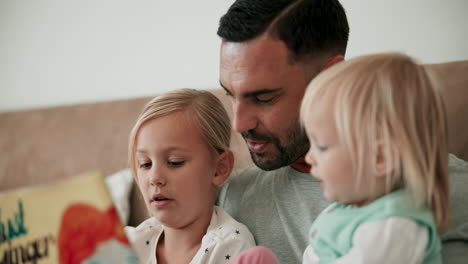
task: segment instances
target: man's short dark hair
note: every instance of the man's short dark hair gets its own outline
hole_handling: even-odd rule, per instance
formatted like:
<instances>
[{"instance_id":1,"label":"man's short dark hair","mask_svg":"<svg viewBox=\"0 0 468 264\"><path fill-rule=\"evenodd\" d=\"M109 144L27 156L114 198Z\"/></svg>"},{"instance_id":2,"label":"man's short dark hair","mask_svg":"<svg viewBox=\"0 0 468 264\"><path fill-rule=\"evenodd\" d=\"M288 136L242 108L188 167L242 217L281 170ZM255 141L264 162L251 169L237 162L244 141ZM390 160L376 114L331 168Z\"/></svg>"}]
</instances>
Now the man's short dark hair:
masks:
<instances>
[{"instance_id":1,"label":"man's short dark hair","mask_svg":"<svg viewBox=\"0 0 468 264\"><path fill-rule=\"evenodd\" d=\"M332 55L345 55L349 32L349 27L345 11L338 0L236 0L228 10L226 14L221 17L217 33L223 40L233 42L243 42L253 39L266 32L272 37L280 40L284 42L296 61L318 54L329 53Z\"/></svg>"}]
</instances>

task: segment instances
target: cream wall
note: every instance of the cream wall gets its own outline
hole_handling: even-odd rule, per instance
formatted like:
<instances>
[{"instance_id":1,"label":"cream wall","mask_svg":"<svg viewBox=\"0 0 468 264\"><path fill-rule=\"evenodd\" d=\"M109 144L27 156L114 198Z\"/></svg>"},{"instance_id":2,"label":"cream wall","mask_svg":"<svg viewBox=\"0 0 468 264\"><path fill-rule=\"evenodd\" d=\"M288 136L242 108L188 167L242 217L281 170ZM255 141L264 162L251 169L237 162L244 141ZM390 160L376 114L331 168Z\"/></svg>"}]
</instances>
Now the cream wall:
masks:
<instances>
[{"instance_id":1,"label":"cream wall","mask_svg":"<svg viewBox=\"0 0 468 264\"><path fill-rule=\"evenodd\" d=\"M216 34L219 17L226 11L232 0L205 0L201 1L121 0L0 0L0 112L21 109L151 95L182 87L201 88L217 87L219 40ZM392 1L378 0L341 0L347 11L351 29L347 58L366 53L386 51L402 51L414 56L422 62L429 63L458 60L468 60L468 0L396 0Z\"/></svg>"}]
</instances>

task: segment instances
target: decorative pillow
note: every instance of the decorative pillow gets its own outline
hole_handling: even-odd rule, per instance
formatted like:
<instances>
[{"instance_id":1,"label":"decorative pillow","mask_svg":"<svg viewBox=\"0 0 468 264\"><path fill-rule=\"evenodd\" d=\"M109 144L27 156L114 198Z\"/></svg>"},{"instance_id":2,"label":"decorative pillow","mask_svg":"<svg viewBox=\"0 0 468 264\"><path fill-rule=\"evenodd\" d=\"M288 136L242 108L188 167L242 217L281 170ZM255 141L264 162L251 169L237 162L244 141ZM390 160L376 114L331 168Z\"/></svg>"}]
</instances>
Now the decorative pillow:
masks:
<instances>
[{"instance_id":1,"label":"decorative pillow","mask_svg":"<svg viewBox=\"0 0 468 264\"><path fill-rule=\"evenodd\" d=\"M118 212L118 214L123 225L127 225L129 220L130 212L130 200L131 190L133 182L133 178L132 173L130 169L124 169L117 172L106 177L105 180L106 183L114 204Z\"/></svg>"}]
</instances>

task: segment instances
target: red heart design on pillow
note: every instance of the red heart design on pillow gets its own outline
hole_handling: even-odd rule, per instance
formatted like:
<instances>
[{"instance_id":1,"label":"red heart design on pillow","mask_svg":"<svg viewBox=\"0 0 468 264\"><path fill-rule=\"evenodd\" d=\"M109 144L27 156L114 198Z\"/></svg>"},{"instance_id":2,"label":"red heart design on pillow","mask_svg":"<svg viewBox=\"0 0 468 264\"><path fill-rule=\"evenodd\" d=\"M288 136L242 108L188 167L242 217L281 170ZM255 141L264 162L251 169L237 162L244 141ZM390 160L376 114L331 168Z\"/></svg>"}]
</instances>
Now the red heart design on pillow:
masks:
<instances>
[{"instance_id":1,"label":"red heart design on pillow","mask_svg":"<svg viewBox=\"0 0 468 264\"><path fill-rule=\"evenodd\" d=\"M102 212L93 207L86 204L73 204L66 209L62 217L58 238L59 259L60 263L69 264L80 263L84 260L93 255L96 249L100 243L108 241L110 239L114 239L125 245L130 245L126 237L119 219L116 209L112 207Z\"/></svg>"}]
</instances>

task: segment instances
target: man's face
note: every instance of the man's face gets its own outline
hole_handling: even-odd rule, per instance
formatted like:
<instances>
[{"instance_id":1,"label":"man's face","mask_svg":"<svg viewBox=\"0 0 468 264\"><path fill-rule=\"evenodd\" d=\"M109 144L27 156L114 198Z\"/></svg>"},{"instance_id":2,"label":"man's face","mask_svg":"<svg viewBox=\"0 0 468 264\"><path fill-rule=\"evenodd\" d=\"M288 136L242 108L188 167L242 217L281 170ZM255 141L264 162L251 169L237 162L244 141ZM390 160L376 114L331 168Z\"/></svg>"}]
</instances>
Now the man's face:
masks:
<instances>
[{"instance_id":1,"label":"man's face","mask_svg":"<svg viewBox=\"0 0 468 264\"><path fill-rule=\"evenodd\" d=\"M299 122L299 107L308 82L303 68L300 64L292 62L288 55L287 47L283 42L272 39L267 36L261 36L253 40L241 43L223 42L221 46L220 63L220 82L227 94L232 99L233 121L233 128L244 137L254 163L259 167L265 170L272 170L291 164L307 152L309 145L307 138Z\"/></svg>"}]
</instances>

